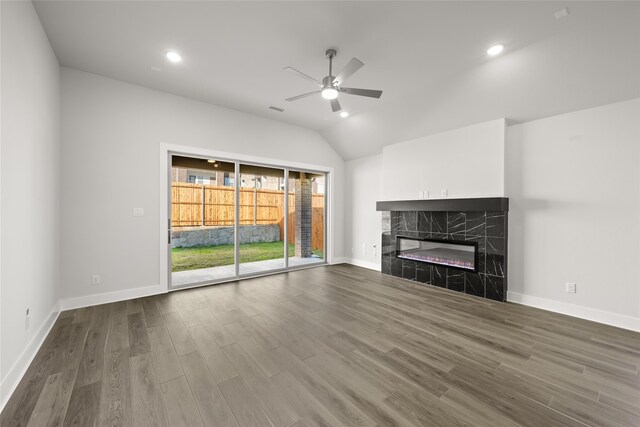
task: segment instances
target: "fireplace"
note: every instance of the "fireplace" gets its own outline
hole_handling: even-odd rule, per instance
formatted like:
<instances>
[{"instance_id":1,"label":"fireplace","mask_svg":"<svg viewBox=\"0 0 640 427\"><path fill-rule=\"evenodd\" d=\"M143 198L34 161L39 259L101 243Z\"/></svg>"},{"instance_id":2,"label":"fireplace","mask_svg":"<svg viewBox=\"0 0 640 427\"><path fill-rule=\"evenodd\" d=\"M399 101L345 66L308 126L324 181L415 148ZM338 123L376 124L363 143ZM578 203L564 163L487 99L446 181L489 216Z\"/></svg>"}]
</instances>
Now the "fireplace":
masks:
<instances>
[{"instance_id":1,"label":"fireplace","mask_svg":"<svg viewBox=\"0 0 640 427\"><path fill-rule=\"evenodd\" d=\"M508 218L509 202L507 198L471 198L467 199L427 199L377 202L377 210L382 212L382 232L381 269L382 273L409 280L498 301L505 301L508 287L507 263L508 247Z\"/></svg>"},{"instance_id":2,"label":"fireplace","mask_svg":"<svg viewBox=\"0 0 640 427\"><path fill-rule=\"evenodd\" d=\"M396 238L396 257L415 261L473 272L477 272L478 268L478 242L463 242L439 239L418 238L398 235Z\"/></svg>"}]
</instances>

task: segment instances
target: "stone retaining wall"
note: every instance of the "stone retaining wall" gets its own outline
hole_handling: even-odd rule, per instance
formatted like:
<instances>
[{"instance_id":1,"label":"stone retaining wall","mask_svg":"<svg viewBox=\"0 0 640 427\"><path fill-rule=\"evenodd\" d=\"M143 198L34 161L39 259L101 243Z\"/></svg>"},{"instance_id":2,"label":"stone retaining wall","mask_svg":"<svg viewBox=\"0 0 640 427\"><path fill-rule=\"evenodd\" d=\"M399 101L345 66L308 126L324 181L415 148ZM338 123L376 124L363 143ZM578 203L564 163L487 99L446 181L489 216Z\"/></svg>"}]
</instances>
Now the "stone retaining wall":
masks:
<instances>
[{"instance_id":1,"label":"stone retaining wall","mask_svg":"<svg viewBox=\"0 0 640 427\"><path fill-rule=\"evenodd\" d=\"M207 245L216 245L233 244L234 234L234 227L203 227L184 229L172 232L172 247L191 247ZM268 225L243 225L239 227L240 244L247 243L272 242L281 241L279 224L270 224Z\"/></svg>"}]
</instances>

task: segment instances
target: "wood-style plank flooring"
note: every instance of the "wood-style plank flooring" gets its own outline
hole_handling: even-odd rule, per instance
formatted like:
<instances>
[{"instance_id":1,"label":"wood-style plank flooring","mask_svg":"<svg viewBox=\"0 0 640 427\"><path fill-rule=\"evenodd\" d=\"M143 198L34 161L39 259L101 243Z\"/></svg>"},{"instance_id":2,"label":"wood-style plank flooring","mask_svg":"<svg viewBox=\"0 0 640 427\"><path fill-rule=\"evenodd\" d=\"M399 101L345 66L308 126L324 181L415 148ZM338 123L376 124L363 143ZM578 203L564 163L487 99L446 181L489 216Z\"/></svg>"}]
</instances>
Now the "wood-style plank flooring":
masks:
<instances>
[{"instance_id":1,"label":"wood-style plank flooring","mask_svg":"<svg viewBox=\"0 0 640 427\"><path fill-rule=\"evenodd\" d=\"M63 312L2 413L1 426L297 426L511 426L640 426L640 334L523 306L480 299L387 276L353 266L336 265Z\"/></svg>"}]
</instances>

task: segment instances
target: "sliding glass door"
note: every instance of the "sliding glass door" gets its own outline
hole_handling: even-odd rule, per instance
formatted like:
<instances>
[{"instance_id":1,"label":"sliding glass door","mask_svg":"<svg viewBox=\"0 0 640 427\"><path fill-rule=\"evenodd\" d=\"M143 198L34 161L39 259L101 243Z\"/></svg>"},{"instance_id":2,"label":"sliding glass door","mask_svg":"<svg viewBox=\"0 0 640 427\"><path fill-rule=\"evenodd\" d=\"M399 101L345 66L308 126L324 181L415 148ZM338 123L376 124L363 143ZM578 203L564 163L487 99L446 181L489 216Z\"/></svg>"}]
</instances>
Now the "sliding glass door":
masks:
<instances>
[{"instance_id":1,"label":"sliding glass door","mask_svg":"<svg viewBox=\"0 0 640 427\"><path fill-rule=\"evenodd\" d=\"M261 164L252 164L226 159L200 158L174 154L171 161L170 250L170 282L173 289L221 282L302 267L325 262L326 221L326 174Z\"/></svg>"},{"instance_id":2,"label":"sliding glass door","mask_svg":"<svg viewBox=\"0 0 640 427\"><path fill-rule=\"evenodd\" d=\"M245 275L263 273L268 271L284 269L285 265L284 215L285 197L284 191L285 171L281 169L254 165L240 164L239 198L240 206L238 243L239 247L239 275Z\"/></svg>"},{"instance_id":3,"label":"sliding glass door","mask_svg":"<svg viewBox=\"0 0 640 427\"><path fill-rule=\"evenodd\" d=\"M202 159L180 156L172 156L171 201L171 282L173 287L181 287L206 282L220 281L236 277L235 252L235 163L211 159Z\"/></svg>"},{"instance_id":4,"label":"sliding glass door","mask_svg":"<svg viewBox=\"0 0 640 427\"><path fill-rule=\"evenodd\" d=\"M325 174L321 174L295 170L288 170L289 202L289 231L288 235L289 241L288 266L301 266L324 262L325 220Z\"/></svg>"}]
</instances>

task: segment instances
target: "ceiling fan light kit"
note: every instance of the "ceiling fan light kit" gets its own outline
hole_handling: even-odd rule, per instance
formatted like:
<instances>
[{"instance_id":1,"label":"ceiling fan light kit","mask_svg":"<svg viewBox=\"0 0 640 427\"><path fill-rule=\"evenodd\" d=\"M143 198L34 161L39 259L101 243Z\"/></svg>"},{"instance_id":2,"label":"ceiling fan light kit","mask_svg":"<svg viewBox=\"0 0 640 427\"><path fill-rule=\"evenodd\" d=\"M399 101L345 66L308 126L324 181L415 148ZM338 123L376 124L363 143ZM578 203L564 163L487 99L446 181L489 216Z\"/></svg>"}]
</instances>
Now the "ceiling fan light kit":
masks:
<instances>
[{"instance_id":1,"label":"ceiling fan light kit","mask_svg":"<svg viewBox=\"0 0 640 427\"><path fill-rule=\"evenodd\" d=\"M331 99L336 99L338 96L338 92L335 88L331 87L326 87L322 90L321 94L324 99L333 100Z\"/></svg>"},{"instance_id":2,"label":"ceiling fan light kit","mask_svg":"<svg viewBox=\"0 0 640 427\"><path fill-rule=\"evenodd\" d=\"M338 98L339 93L345 93L351 95L362 96L374 98L380 98L382 91L377 90L341 87L342 83L349 77L361 68L364 64L354 57L350 61L337 76L332 76L332 60L336 57L337 53L335 49L329 49L324 53L329 60L329 75L323 78L322 82L292 67L285 67L284 69L294 73L300 77L310 81L314 83L322 89L285 99L290 102L320 93L323 98L329 100L333 112L339 112L341 108Z\"/></svg>"}]
</instances>

